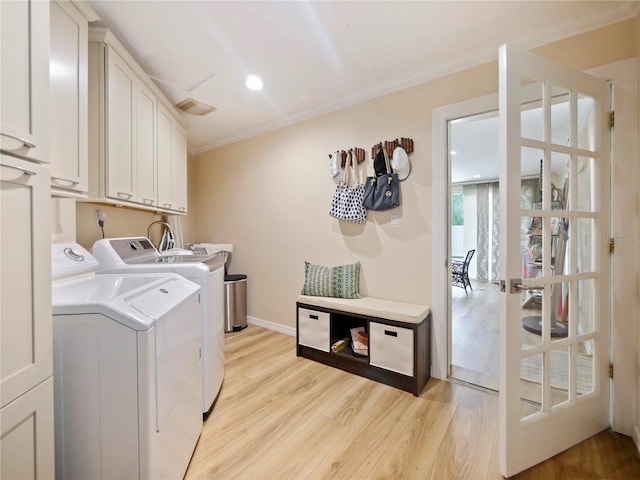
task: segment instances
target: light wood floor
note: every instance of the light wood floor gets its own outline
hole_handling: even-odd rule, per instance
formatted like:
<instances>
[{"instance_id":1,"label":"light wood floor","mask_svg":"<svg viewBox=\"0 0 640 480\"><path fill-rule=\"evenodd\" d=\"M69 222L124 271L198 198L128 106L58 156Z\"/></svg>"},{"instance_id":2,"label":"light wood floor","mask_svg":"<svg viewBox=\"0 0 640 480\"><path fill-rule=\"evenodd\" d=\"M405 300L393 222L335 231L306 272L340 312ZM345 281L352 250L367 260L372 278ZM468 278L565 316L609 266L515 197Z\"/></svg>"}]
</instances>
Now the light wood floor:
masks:
<instances>
[{"instance_id":1,"label":"light wood floor","mask_svg":"<svg viewBox=\"0 0 640 480\"><path fill-rule=\"evenodd\" d=\"M430 380L420 397L295 356L295 338L252 326L242 331L227 335L225 342L226 367L225 380L218 400L206 423L185 479L339 479L498 479L498 396L448 382ZM523 479L581 478L640 479L640 459L630 438L604 432L551 459L517 476Z\"/></svg>"},{"instance_id":2,"label":"light wood floor","mask_svg":"<svg viewBox=\"0 0 640 480\"><path fill-rule=\"evenodd\" d=\"M467 290L467 294L460 287L452 287L452 362L450 376L459 380L493 390L497 392L499 388L499 345L500 295L498 285L486 281L472 280L473 290ZM539 345L542 338L521 328L520 338L523 345ZM539 315L539 310L532 310L524 309L522 315ZM533 397L540 396L535 394L535 387Z\"/></svg>"},{"instance_id":3,"label":"light wood floor","mask_svg":"<svg viewBox=\"0 0 640 480\"><path fill-rule=\"evenodd\" d=\"M451 333L452 345L452 363L450 375L454 378L497 391L499 387L499 291L498 286L488 282L474 281L472 282L473 290L468 290L466 295L464 290L458 287L452 287L452 329Z\"/></svg>"}]
</instances>

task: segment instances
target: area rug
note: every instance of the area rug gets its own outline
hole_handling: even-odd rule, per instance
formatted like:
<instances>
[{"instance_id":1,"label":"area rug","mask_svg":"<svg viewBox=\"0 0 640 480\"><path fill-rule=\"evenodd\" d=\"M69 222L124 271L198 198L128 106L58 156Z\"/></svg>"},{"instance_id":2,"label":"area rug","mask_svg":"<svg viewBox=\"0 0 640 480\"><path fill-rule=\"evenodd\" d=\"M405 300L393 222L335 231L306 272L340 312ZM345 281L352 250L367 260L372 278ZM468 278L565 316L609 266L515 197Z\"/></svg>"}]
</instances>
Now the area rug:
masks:
<instances>
[{"instance_id":1,"label":"area rug","mask_svg":"<svg viewBox=\"0 0 640 480\"><path fill-rule=\"evenodd\" d=\"M569 385L567 352L558 350L551 350L552 365L551 380L551 387L556 389L567 390ZM588 355L577 355L577 392L581 394L587 393L593 390L593 373L592 375L593 361L592 356ZM521 365L521 379L527 381L540 384L542 380L542 355L535 355L523 358Z\"/></svg>"}]
</instances>

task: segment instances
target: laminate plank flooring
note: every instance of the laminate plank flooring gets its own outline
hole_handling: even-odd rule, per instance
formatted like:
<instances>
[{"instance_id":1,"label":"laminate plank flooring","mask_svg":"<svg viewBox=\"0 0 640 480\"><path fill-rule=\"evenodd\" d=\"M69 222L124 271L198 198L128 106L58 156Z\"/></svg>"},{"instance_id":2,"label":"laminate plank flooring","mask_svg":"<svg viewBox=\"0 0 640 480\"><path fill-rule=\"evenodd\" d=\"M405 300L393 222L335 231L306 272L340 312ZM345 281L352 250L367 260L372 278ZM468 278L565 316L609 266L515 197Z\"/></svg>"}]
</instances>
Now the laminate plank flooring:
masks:
<instances>
[{"instance_id":1,"label":"laminate plank flooring","mask_svg":"<svg viewBox=\"0 0 640 480\"><path fill-rule=\"evenodd\" d=\"M235 480L240 479L270 480L291 479L499 479L498 460L498 396L462 385L431 379L419 397L295 355L295 338L250 325L246 330L226 335L225 343L226 370L224 383L215 406L207 419L186 475L186 480L205 479ZM640 459L631 439L606 431L515 477L525 479L578 478L640 479Z\"/></svg>"},{"instance_id":2,"label":"laminate plank flooring","mask_svg":"<svg viewBox=\"0 0 640 480\"><path fill-rule=\"evenodd\" d=\"M499 391L499 338L500 302L498 285L486 281L472 280L473 290L468 290L466 295L464 290L458 287L452 287L452 363L450 373L452 378L493 390ZM521 328L520 337L523 345L540 345L541 337ZM522 316L539 315L539 310L523 309Z\"/></svg>"},{"instance_id":3,"label":"laminate plank flooring","mask_svg":"<svg viewBox=\"0 0 640 480\"><path fill-rule=\"evenodd\" d=\"M499 387L499 291L497 285L473 280L473 289L466 294L462 288L452 287L452 363L450 376L462 381L497 391Z\"/></svg>"}]
</instances>

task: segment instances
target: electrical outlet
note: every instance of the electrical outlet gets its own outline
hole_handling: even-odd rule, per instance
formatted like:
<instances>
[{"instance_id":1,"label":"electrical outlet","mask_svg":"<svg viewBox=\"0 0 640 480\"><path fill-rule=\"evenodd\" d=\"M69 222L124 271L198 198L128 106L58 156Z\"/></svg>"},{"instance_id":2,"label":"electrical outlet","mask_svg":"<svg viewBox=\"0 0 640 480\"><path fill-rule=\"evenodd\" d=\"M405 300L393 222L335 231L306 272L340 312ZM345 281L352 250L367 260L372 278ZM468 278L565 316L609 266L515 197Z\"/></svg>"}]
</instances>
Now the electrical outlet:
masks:
<instances>
[{"instance_id":1,"label":"electrical outlet","mask_svg":"<svg viewBox=\"0 0 640 480\"><path fill-rule=\"evenodd\" d=\"M104 227L104 226L105 220L106 222L107 214L106 213L100 210L97 210L96 213L97 219L97 223L100 228Z\"/></svg>"},{"instance_id":2,"label":"electrical outlet","mask_svg":"<svg viewBox=\"0 0 640 480\"><path fill-rule=\"evenodd\" d=\"M399 226L399 215L395 214L391 214L390 219L390 226L393 228L398 228Z\"/></svg>"}]
</instances>

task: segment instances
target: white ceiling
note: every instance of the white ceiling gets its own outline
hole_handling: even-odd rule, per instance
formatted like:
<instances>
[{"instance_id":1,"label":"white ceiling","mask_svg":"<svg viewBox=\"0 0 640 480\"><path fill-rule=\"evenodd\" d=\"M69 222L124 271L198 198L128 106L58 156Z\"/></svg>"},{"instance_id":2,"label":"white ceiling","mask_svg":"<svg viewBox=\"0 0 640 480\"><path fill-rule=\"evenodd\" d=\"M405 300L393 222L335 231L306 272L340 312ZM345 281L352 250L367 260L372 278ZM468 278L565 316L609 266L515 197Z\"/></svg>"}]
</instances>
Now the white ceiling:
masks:
<instances>
[{"instance_id":1,"label":"white ceiling","mask_svg":"<svg viewBox=\"0 0 640 480\"><path fill-rule=\"evenodd\" d=\"M499 119L497 110L451 122L449 137L451 165L451 183L461 183L489 181L496 181L499 177ZM525 177L538 176L540 172L540 162L544 154L539 149L525 148L521 153L521 175ZM524 133L536 130L535 126L542 125L543 119L542 110L538 108L524 112L521 118ZM570 134L570 120L568 112L562 111L554 126L556 133L560 131L563 137L568 138ZM560 167L558 158L552 163L556 171ZM528 138L543 139L534 135L522 134ZM563 161L563 168L567 166Z\"/></svg>"},{"instance_id":2,"label":"white ceiling","mask_svg":"<svg viewBox=\"0 0 640 480\"><path fill-rule=\"evenodd\" d=\"M450 121L448 143L450 150L452 184L459 183L494 181L499 178L499 118L497 109L495 110ZM549 117L551 125L551 142L557 145L571 145L571 130L570 97L568 92L564 91L553 98ZM524 138L543 140L543 129L544 115L541 107L524 109L521 114L521 133ZM588 149L581 135L583 131L589 131L595 119L594 102L591 97L578 98L576 117L578 136L576 140L579 147ZM542 150L524 147L521 152L521 175L525 177L540 176L540 163L544 155ZM569 157L556 151L550 151L550 167L553 174L563 176L569 166Z\"/></svg>"},{"instance_id":3,"label":"white ceiling","mask_svg":"<svg viewBox=\"0 0 640 480\"><path fill-rule=\"evenodd\" d=\"M215 107L216 111L202 117L187 115L189 150L198 153L417 84L430 79L496 59L498 46L506 42L527 49L630 17L638 12L638 2L618 1L470 1L390 1L386 2L348 1L313 2L309 1L89 1L101 19L98 24L110 28L174 104L190 97ZM250 91L243 84L248 73L261 76L265 86L261 92Z\"/></svg>"}]
</instances>

